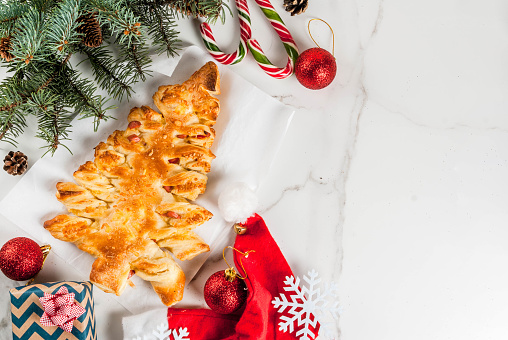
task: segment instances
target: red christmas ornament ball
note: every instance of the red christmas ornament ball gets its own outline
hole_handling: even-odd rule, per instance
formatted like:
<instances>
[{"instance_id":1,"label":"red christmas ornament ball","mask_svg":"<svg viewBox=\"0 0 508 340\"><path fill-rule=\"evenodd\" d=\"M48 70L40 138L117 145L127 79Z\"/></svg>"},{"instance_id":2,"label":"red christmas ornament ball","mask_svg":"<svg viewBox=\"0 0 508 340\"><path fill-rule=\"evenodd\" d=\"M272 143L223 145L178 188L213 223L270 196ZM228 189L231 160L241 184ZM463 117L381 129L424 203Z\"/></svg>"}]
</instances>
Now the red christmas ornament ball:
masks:
<instances>
[{"instance_id":1,"label":"red christmas ornament ball","mask_svg":"<svg viewBox=\"0 0 508 340\"><path fill-rule=\"evenodd\" d=\"M222 314L229 314L241 309L247 298L247 288L243 280L233 276L232 281L228 281L228 274L223 270L212 274L205 284L204 291L204 297L207 304L213 311Z\"/></svg>"},{"instance_id":2,"label":"red christmas ornament ball","mask_svg":"<svg viewBox=\"0 0 508 340\"><path fill-rule=\"evenodd\" d=\"M310 89L315 90L321 89L329 85L335 77L337 68L334 56L329 52L321 48L311 48L301 53L298 57L295 64L295 74L299 82L304 86Z\"/></svg>"},{"instance_id":3,"label":"red christmas ornament ball","mask_svg":"<svg viewBox=\"0 0 508 340\"><path fill-rule=\"evenodd\" d=\"M39 245L34 241L25 237L17 237L5 243L0 250L0 270L9 278L13 280L22 281L27 280L33 277L41 270L43 263L43 254Z\"/></svg>"}]
</instances>

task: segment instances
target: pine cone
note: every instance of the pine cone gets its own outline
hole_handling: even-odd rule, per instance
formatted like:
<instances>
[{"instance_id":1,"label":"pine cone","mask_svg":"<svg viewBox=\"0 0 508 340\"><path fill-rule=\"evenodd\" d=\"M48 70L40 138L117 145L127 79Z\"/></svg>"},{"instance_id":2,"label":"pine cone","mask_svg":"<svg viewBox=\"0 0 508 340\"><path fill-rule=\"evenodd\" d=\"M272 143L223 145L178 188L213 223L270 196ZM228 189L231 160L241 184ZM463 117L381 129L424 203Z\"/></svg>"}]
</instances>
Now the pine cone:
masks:
<instances>
[{"instance_id":1,"label":"pine cone","mask_svg":"<svg viewBox=\"0 0 508 340\"><path fill-rule=\"evenodd\" d=\"M291 16L297 15L303 13L307 9L308 5L308 0L284 0L283 6L284 5L286 11L291 13Z\"/></svg>"},{"instance_id":2,"label":"pine cone","mask_svg":"<svg viewBox=\"0 0 508 340\"><path fill-rule=\"evenodd\" d=\"M96 15L92 13L88 13L80 16L77 20L77 22L82 24L77 28L77 32L84 34L82 40L85 45L92 48L97 47L101 45L103 41L101 27L97 19L96 20Z\"/></svg>"},{"instance_id":3,"label":"pine cone","mask_svg":"<svg viewBox=\"0 0 508 340\"><path fill-rule=\"evenodd\" d=\"M192 4L189 2L190 3L185 3L179 2L176 0L170 0L166 3L172 8L183 15L188 16L193 16L193 12L194 13L199 17L203 17L203 18L207 16L205 10L199 0ZM194 12L193 10L192 6L195 6Z\"/></svg>"},{"instance_id":4,"label":"pine cone","mask_svg":"<svg viewBox=\"0 0 508 340\"><path fill-rule=\"evenodd\" d=\"M10 43L11 38L10 35L9 37L5 37L0 39L0 57L6 61L10 61L13 59L13 55L10 53L11 47L11 41Z\"/></svg>"},{"instance_id":5,"label":"pine cone","mask_svg":"<svg viewBox=\"0 0 508 340\"><path fill-rule=\"evenodd\" d=\"M22 175L26 171L27 167L27 156L23 153L19 151L15 152L11 151L4 157L4 164L3 169L9 174L14 176L17 175Z\"/></svg>"}]
</instances>

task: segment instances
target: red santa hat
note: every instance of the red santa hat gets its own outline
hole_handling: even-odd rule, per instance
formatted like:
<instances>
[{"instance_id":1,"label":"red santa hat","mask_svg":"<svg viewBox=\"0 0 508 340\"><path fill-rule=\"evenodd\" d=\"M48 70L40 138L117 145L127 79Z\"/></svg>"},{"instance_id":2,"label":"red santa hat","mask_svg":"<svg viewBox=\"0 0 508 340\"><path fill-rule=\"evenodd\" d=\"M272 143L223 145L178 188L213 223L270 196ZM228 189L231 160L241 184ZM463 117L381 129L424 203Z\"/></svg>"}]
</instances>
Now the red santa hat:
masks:
<instances>
[{"instance_id":1,"label":"red santa hat","mask_svg":"<svg viewBox=\"0 0 508 340\"><path fill-rule=\"evenodd\" d=\"M238 234L234 246L238 250L244 253L250 251L248 257L234 251L234 258L236 266L240 271L242 267L247 275L245 282L249 292L245 305L238 314L228 315L220 314L208 309L190 309L168 308L167 315L169 329L186 329L191 340L282 340L307 339L306 335L294 329L280 329L279 324L280 318L288 315L274 307L273 300L284 292L285 283L293 274L279 247L271 235L262 217L255 213L257 206L257 197L244 183L238 183L230 186L222 193L219 199L219 208L225 220L236 224ZM306 330L310 340L315 338L319 330L319 323L314 319L314 327ZM289 312L289 307L285 312Z\"/></svg>"}]
</instances>

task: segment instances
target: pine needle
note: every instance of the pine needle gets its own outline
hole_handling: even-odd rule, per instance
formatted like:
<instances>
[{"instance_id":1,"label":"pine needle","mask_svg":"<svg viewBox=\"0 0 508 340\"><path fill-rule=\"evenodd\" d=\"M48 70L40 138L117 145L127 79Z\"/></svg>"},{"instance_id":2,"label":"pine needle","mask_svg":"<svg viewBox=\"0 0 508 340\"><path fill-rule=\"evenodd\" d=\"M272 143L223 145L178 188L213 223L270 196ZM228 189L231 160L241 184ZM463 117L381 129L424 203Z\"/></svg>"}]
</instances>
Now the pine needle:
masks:
<instances>
[{"instance_id":1,"label":"pine needle","mask_svg":"<svg viewBox=\"0 0 508 340\"><path fill-rule=\"evenodd\" d=\"M133 93L132 85L140 81L145 81L150 74L149 67L151 63L148 46L154 46L157 53L166 53L168 57L175 56L180 47L175 21L178 16L202 17L209 21L224 20L227 7L221 0L22 0L16 1L0 0L0 38L2 42L2 65L13 75L0 82L0 141L16 145L17 140L27 126L26 117L31 114L37 117L37 129L36 136L45 142L46 153L53 154L60 147L68 148L64 144L69 138L72 120L77 115L84 119L92 119L95 132L101 122L110 118L108 111L115 107L108 105L109 97L120 100L130 97ZM83 55L93 74L93 79L87 79L70 65L71 57L77 54ZM107 91L108 98L97 94L97 87Z\"/></svg>"}]
</instances>

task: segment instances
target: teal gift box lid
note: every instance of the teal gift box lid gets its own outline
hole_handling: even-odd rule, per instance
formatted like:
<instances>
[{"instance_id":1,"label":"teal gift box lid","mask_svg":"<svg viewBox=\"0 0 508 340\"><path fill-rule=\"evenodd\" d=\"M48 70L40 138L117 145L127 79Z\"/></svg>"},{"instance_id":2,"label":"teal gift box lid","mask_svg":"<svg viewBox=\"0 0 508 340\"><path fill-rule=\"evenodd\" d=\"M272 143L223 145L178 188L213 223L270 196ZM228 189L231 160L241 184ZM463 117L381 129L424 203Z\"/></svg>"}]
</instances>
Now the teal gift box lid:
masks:
<instances>
[{"instance_id":1,"label":"teal gift box lid","mask_svg":"<svg viewBox=\"0 0 508 340\"><path fill-rule=\"evenodd\" d=\"M43 283L14 288L10 289L11 303L11 311L13 340L61 340L65 339L70 340L96 340L96 334L93 295L93 285L89 282L85 282L64 281L60 282ZM62 286L66 287L69 293L75 293L75 301L85 308L86 312L73 322L73 327L72 332L68 333L57 326L41 326L40 319L44 312L41 304L38 298L43 297L44 293L55 294Z\"/></svg>"}]
</instances>

